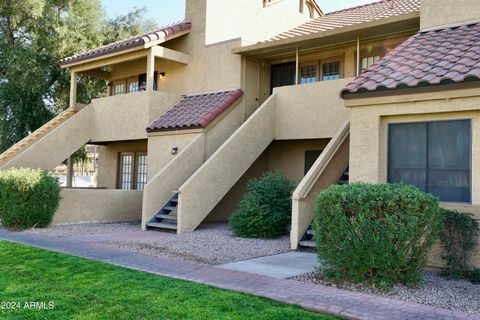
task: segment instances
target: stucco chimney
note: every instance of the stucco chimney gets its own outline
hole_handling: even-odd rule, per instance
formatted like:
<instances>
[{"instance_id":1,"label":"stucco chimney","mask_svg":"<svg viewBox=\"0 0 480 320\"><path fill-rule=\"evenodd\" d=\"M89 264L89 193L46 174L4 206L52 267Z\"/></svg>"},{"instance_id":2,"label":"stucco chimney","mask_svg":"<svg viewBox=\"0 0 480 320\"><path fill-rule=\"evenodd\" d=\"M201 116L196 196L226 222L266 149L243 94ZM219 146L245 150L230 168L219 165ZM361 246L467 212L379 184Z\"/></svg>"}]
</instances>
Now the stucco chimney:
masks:
<instances>
[{"instance_id":1,"label":"stucco chimney","mask_svg":"<svg viewBox=\"0 0 480 320\"><path fill-rule=\"evenodd\" d=\"M421 0L421 30L424 31L452 26L455 26L469 23L480 22L480 0Z\"/></svg>"}]
</instances>

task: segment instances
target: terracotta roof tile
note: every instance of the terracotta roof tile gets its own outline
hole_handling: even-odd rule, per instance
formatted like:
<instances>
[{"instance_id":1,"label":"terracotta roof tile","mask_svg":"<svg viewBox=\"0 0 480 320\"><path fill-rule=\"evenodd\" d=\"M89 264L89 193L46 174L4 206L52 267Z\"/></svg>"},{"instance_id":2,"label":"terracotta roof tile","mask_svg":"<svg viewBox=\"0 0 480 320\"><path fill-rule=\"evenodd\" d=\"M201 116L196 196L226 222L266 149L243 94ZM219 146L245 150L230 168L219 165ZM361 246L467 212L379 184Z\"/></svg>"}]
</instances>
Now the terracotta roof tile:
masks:
<instances>
[{"instance_id":1,"label":"terracotta roof tile","mask_svg":"<svg viewBox=\"0 0 480 320\"><path fill-rule=\"evenodd\" d=\"M163 131L184 129L201 128L205 128L223 112L235 103L244 94L240 88L235 90L204 94L192 95L186 96L174 106L167 111L156 120L151 123L147 128L147 132Z\"/></svg>"},{"instance_id":2,"label":"terracotta roof tile","mask_svg":"<svg viewBox=\"0 0 480 320\"><path fill-rule=\"evenodd\" d=\"M476 23L457 27L417 33L396 48L357 77L342 90L341 94L388 89L395 89L403 87L413 87L446 83L480 80L480 23Z\"/></svg>"},{"instance_id":3,"label":"terracotta roof tile","mask_svg":"<svg viewBox=\"0 0 480 320\"><path fill-rule=\"evenodd\" d=\"M376 2L328 13L321 17L317 18L288 31L282 33L266 41L266 42L290 38L310 34L318 33L339 28L345 27L368 22L419 11L420 5L420 0L384 0Z\"/></svg>"},{"instance_id":4,"label":"terracotta roof tile","mask_svg":"<svg viewBox=\"0 0 480 320\"><path fill-rule=\"evenodd\" d=\"M180 22L159 28L148 32L125 39L120 40L91 50L68 57L60 61L60 65L64 65L105 55L124 50L142 46L150 42L155 41L163 37L171 35L191 28L191 23L187 20Z\"/></svg>"}]
</instances>

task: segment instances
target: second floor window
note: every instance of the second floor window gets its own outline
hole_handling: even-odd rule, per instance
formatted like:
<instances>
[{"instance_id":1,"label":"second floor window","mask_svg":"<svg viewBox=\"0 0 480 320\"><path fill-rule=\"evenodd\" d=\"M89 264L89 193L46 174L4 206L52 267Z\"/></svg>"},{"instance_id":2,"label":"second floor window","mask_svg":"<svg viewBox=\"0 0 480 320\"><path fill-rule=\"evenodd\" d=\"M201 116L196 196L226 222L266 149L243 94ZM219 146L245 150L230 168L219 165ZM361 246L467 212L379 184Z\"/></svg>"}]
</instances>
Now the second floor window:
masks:
<instances>
[{"instance_id":1,"label":"second floor window","mask_svg":"<svg viewBox=\"0 0 480 320\"><path fill-rule=\"evenodd\" d=\"M125 84L124 82L120 82L118 83L114 83L113 88L113 95L125 94Z\"/></svg>"},{"instance_id":2,"label":"second floor window","mask_svg":"<svg viewBox=\"0 0 480 320\"><path fill-rule=\"evenodd\" d=\"M381 59L380 55L375 55L373 56L363 57L361 60L361 71L369 67L375 63L379 60Z\"/></svg>"},{"instance_id":3,"label":"second floor window","mask_svg":"<svg viewBox=\"0 0 480 320\"><path fill-rule=\"evenodd\" d=\"M322 79L323 81L328 80L335 80L340 79L340 64L339 60L334 62L324 63L322 65Z\"/></svg>"},{"instance_id":4,"label":"second floor window","mask_svg":"<svg viewBox=\"0 0 480 320\"><path fill-rule=\"evenodd\" d=\"M318 81L317 76L317 65L313 64L311 65L306 65L301 67L300 70L300 82L301 84L312 83Z\"/></svg>"},{"instance_id":5,"label":"second floor window","mask_svg":"<svg viewBox=\"0 0 480 320\"><path fill-rule=\"evenodd\" d=\"M137 81L130 81L128 85L128 91L129 93L134 92L136 92L140 91L139 82Z\"/></svg>"}]
</instances>

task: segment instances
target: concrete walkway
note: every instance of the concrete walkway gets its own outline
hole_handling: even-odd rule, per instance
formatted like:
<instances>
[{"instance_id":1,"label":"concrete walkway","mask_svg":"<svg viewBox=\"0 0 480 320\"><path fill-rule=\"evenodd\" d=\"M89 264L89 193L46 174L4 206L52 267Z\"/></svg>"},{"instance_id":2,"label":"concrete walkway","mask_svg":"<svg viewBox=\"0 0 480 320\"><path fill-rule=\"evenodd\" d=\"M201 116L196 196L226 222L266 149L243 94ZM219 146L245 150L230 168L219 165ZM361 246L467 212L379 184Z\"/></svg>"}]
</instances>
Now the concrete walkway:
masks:
<instances>
[{"instance_id":1,"label":"concrete walkway","mask_svg":"<svg viewBox=\"0 0 480 320\"><path fill-rule=\"evenodd\" d=\"M318 265L318 260L317 255L313 253L297 252L289 252L286 253L258 258L242 261L224 264L215 267L219 268L238 271L284 279L311 272L313 272Z\"/></svg>"},{"instance_id":2,"label":"concrete walkway","mask_svg":"<svg viewBox=\"0 0 480 320\"><path fill-rule=\"evenodd\" d=\"M220 288L232 290L265 297L285 303L299 305L305 309L342 316L346 318L371 320L382 319L396 320L419 319L425 320L458 319L480 319L480 315L473 315L461 312L401 301L367 294L351 292L334 288L291 280L282 279L201 265L188 263L132 253L96 247L94 245L71 240L51 238L0 230L0 239L95 260L124 267L179 279L187 280Z\"/></svg>"}]
</instances>

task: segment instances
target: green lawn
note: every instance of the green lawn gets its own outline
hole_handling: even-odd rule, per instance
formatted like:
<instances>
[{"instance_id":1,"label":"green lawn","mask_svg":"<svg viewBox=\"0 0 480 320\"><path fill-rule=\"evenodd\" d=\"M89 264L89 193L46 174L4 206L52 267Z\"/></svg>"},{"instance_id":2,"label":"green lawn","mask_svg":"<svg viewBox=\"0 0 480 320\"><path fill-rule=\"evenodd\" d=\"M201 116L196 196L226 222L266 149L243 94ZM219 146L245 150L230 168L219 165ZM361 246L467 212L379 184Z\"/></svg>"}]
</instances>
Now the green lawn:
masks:
<instances>
[{"instance_id":1,"label":"green lawn","mask_svg":"<svg viewBox=\"0 0 480 320\"><path fill-rule=\"evenodd\" d=\"M282 304L270 300L193 283L126 269L85 259L47 251L7 242L0 240L0 319L153 319L312 319L337 319L332 317L305 311L299 307ZM54 309L35 310L40 304L31 309L25 308L25 302L45 302L47 309L50 301L54 303ZM20 310L6 310L7 302L20 302Z\"/></svg>"}]
</instances>

